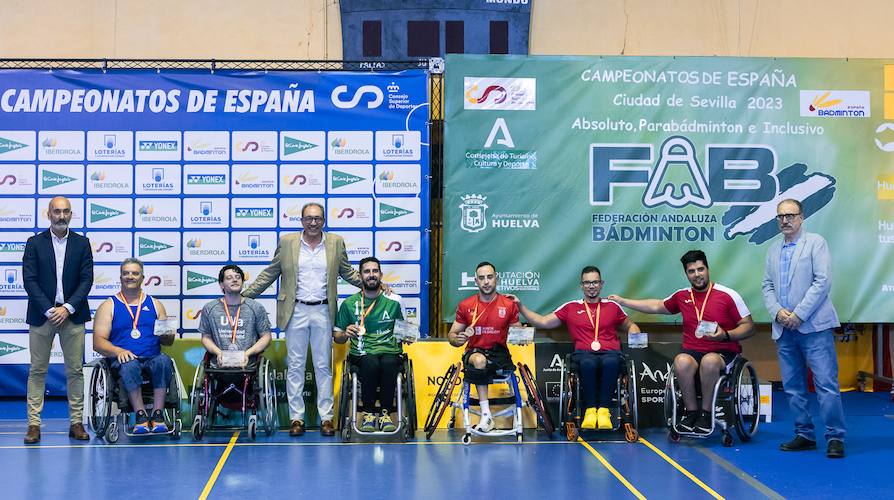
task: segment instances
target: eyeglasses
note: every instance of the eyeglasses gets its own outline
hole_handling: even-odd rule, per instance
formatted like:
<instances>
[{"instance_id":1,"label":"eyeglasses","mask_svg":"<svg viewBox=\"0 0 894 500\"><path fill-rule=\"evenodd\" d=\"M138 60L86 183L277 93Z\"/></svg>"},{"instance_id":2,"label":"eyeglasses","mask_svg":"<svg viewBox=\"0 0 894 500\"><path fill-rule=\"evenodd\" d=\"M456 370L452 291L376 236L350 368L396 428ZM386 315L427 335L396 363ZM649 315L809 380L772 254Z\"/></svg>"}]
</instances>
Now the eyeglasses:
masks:
<instances>
[{"instance_id":1,"label":"eyeglasses","mask_svg":"<svg viewBox=\"0 0 894 500\"><path fill-rule=\"evenodd\" d=\"M320 216L304 216L306 217L302 217L302 221L306 223L318 223L318 224L323 222L324 218Z\"/></svg>"},{"instance_id":2,"label":"eyeglasses","mask_svg":"<svg viewBox=\"0 0 894 500\"><path fill-rule=\"evenodd\" d=\"M581 281L581 285L584 286L596 286L603 285L605 281L601 280L597 280L593 281Z\"/></svg>"},{"instance_id":3,"label":"eyeglasses","mask_svg":"<svg viewBox=\"0 0 894 500\"><path fill-rule=\"evenodd\" d=\"M801 215L800 211L799 213L783 214L778 214L776 217L777 220L781 222L785 220L786 221L792 221L797 217Z\"/></svg>"}]
</instances>

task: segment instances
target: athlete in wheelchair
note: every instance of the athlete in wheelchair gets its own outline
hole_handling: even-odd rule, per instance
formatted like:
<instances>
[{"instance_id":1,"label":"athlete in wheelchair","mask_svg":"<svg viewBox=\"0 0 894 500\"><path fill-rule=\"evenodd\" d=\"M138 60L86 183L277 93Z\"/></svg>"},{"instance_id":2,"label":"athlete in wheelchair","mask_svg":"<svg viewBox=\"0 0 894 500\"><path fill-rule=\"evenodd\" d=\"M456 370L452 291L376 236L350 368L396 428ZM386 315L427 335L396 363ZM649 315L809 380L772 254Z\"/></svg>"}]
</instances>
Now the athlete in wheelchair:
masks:
<instances>
[{"instance_id":1,"label":"athlete in wheelchair","mask_svg":"<svg viewBox=\"0 0 894 500\"><path fill-rule=\"evenodd\" d=\"M448 428L454 428L456 410L461 409L465 431L462 442L469 445L472 435L502 436L515 434L517 442L523 441L522 408L532 406L546 432L552 434L554 427L530 370L524 363L518 363L519 374L526 389L527 399L523 401L518 385L518 378L507 344L509 326L519 326L517 305L509 298L496 292L498 281L494 265L483 261L477 266L475 280L479 293L461 301L457 308L456 319L448 334L449 343L456 347L466 346L461 362L450 366L434 399L425 424L426 437L430 439L448 405L454 409ZM508 385L509 396L491 399L488 393L489 384ZM512 416L513 425L506 429L495 429L494 417ZM462 387L456 401L452 401L453 389L461 383ZM480 415L477 425L471 425L470 414ZM507 407L492 413L490 403ZM471 385L476 387L476 398L471 397ZM460 383L459 376L461 366L465 380Z\"/></svg>"},{"instance_id":2,"label":"athlete in wheelchair","mask_svg":"<svg viewBox=\"0 0 894 500\"><path fill-rule=\"evenodd\" d=\"M640 333L639 327L631 321L617 303L599 297L604 285L599 268L587 265L581 270L580 285L584 296L582 300L570 301L544 316L528 309L517 297L511 296L517 303L520 311L531 324L538 328L553 329L564 323L574 344L574 352L566 356L561 377L559 410L568 440L576 440L581 430L623 430L626 441L635 442L638 438L636 382L631 362L621 351L618 332Z\"/></svg>"},{"instance_id":3,"label":"athlete in wheelchair","mask_svg":"<svg viewBox=\"0 0 894 500\"><path fill-rule=\"evenodd\" d=\"M404 320L400 296L393 293L386 294L380 289L382 272L380 261L373 256L361 260L359 266L362 283L362 290L344 300L338 311L333 332L334 342L341 344L350 341L350 350L342 369L342 379L338 405L343 439L348 440L353 432L362 435L390 435L401 434L402 439L409 439L415 433L415 399L412 364L402 350L401 339L397 337L396 326ZM396 422L391 417L396 413Z\"/></svg>"},{"instance_id":4,"label":"athlete in wheelchair","mask_svg":"<svg viewBox=\"0 0 894 500\"><path fill-rule=\"evenodd\" d=\"M245 274L237 265L227 265L220 270L218 280L224 294L222 298L210 301L202 309L198 330L207 353L195 372L190 400L193 414L192 434L199 441L207 430L230 430L247 428L249 439L256 438L260 418L266 434L270 435L277 429L277 409L274 371L269 360L261 355L270 342L271 336L267 312L259 302L241 296ZM223 425L216 422L225 410L230 416L235 411L241 418L241 425Z\"/></svg>"},{"instance_id":5,"label":"athlete in wheelchair","mask_svg":"<svg viewBox=\"0 0 894 500\"><path fill-rule=\"evenodd\" d=\"M143 292L141 288L144 278L142 261L128 257L120 266L121 290L100 305L94 319L94 350L105 357L90 364L92 371L90 382L89 423L96 436L114 444L119 438L119 414L124 433L130 436L152 434L170 434L178 438L181 430L180 413L180 394L175 365L169 357L160 351L160 345L172 345L176 328L164 328L167 315L162 303ZM151 404L144 404L144 398L151 398ZM113 407L117 407L117 412L113 414Z\"/></svg>"},{"instance_id":6,"label":"athlete in wheelchair","mask_svg":"<svg viewBox=\"0 0 894 500\"><path fill-rule=\"evenodd\" d=\"M608 297L627 307L642 312L656 314L683 314L683 333L682 352L675 357L665 397L666 418L671 440L678 441L680 435L692 437L708 437L719 427L722 432L724 445L732 445L732 438L727 424L737 417L738 410L745 419L748 406L753 405L753 414L746 417L750 423L739 434L746 441L756 432L759 410L758 383L752 366L740 358L741 348L739 342L754 335L754 327L749 310L741 297L736 291L710 280L707 258L701 250L691 250L680 258L691 287L679 290L665 299L626 299L616 296ZM736 402L731 409L717 403L724 401L730 396Z\"/></svg>"}]
</instances>

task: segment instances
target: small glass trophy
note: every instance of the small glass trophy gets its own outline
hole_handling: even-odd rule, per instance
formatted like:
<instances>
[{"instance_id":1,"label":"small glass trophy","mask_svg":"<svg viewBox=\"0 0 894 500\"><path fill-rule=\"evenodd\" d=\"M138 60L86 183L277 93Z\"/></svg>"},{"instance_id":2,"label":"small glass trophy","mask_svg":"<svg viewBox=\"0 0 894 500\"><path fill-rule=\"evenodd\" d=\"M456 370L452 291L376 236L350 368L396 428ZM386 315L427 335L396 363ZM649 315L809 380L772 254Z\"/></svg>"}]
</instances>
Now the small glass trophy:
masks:
<instances>
[{"instance_id":1,"label":"small glass trophy","mask_svg":"<svg viewBox=\"0 0 894 500\"><path fill-rule=\"evenodd\" d=\"M157 336L175 335L177 331L178 325L176 319L169 318L164 320L156 320L155 323L153 333L156 337Z\"/></svg>"},{"instance_id":2,"label":"small glass trophy","mask_svg":"<svg viewBox=\"0 0 894 500\"><path fill-rule=\"evenodd\" d=\"M535 331L535 327L514 327L510 326L508 332L507 343L515 345L525 345L533 342L534 335Z\"/></svg>"},{"instance_id":3,"label":"small glass trophy","mask_svg":"<svg viewBox=\"0 0 894 500\"><path fill-rule=\"evenodd\" d=\"M628 333L628 344L629 348L646 348L648 345L648 333L644 332L638 333Z\"/></svg>"},{"instance_id":4,"label":"small glass trophy","mask_svg":"<svg viewBox=\"0 0 894 500\"><path fill-rule=\"evenodd\" d=\"M695 334L696 338L701 338L707 335L713 335L717 331L718 323L713 321L707 321L703 320L699 322Z\"/></svg>"},{"instance_id":5,"label":"small glass trophy","mask_svg":"<svg viewBox=\"0 0 894 500\"><path fill-rule=\"evenodd\" d=\"M411 343L417 341L420 334L418 325L399 319L394 322L393 334L397 340Z\"/></svg>"},{"instance_id":6,"label":"small glass trophy","mask_svg":"<svg viewBox=\"0 0 894 500\"><path fill-rule=\"evenodd\" d=\"M221 351L220 362L221 367L230 368L237 368L243 366L245 351L241 350L237 350L229 349ZM234 343L231 347L236 347Z\"/></svg>"}]
</instances>

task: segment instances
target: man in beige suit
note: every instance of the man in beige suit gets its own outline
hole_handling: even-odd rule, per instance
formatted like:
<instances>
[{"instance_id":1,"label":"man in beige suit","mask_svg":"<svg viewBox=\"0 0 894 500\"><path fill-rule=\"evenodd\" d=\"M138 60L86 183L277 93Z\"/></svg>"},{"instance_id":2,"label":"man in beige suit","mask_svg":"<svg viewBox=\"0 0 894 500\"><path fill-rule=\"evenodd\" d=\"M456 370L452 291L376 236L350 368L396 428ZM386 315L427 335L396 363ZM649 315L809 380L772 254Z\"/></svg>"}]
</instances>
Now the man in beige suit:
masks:
<instances>
[{"instance_id":1,"label":"man in beige suit","mask_svg":"<svg viewBox=\"0 0 894 500\"><path fill-rule=\"evenodd\" d=\"M305 407L303 397L307 351L310 344L317 387L317 406L321 421L321 434L328 436L334 435L333 416L333 379L331 365L332 327L337 305L337 276L360 288L362 282L359 274L349 263L343 237L322 230L325 224L324 209L319 203L308 203L302 209L302 220L303 231L286 235L281 238L271 263L242 294L254 299L279 278L280 282L276 311L276 325L285 334L288 359L287 392L291 424L289 434L297 437L305 433Z\"/></svg>"}]
</instances>

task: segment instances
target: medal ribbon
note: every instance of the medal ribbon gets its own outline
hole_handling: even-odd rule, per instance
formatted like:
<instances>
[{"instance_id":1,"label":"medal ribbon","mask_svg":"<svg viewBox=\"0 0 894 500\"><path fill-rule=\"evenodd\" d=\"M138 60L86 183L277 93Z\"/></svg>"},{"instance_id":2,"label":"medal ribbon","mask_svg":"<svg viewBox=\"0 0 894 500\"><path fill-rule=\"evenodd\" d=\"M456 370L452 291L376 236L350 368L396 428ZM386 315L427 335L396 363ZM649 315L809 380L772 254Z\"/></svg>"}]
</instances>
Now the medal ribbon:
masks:
<instances>
[{"instance_id":1,"label":"medal ribbon","mask_svg":"<svg viewBox=\"0 0 894 500\"><path fill-rule=\"evenodd\" d=\"M497 301L498 293L494 298L494 299L487 303L487 304L479 315L478 311L478 307L481 305L480 296L478 297L476 306L472 314L472 321L469 327L474 328L478 321L484 314L490 306L492 304Z\"/></svg>"},{"instance_id":2,"label":"medal ribbon","mask_svg":"<svg viewBox=\"0 0 894 500\"><path fill-rule=\"evenodd\" d=\"M596 309L596 317L595 324L591 313L586 301L584 301L584 304L587 315L591 325L594 329L594 340L598 341L598 327L600 322L601 306L601 298Z\"/></svg>"},{"instance_id":3,"label":"medal ribbon","mask_svg":"<svg viewBox=\"0 0 894 500\"><path fill-rule=\"evenodd\" d=\"M368 315L377 302L378 296L372 302L369 307L364 310L364 296L361 292L360 310L361 308L360 320L359 324L361 328L364 328L365 317Z\"/></svg>"},{"instance_id":4,"label":"medal ribbon","mask_svg":"<svg viewBox=\"0 0 894 500\"><path fill-rule=\"evenodd\" d=\"M241 301L237 309L235 317L236 318L232 318L229 312L228 307L224 298L220 299L224 307L226 316L228 321L233 327L232 331L231 344L236 346L236 337L238 326L238 322L241 312Z\"/></svg>"},{"instance_id":5,"label":"medal ribbon","mask_svg":"<svg viewBox=\"0 0 894 500\"><path fill-rule=\"evenodd\" d=\"M137 330L137 326L138 322L141 312L141 307L143 303L145 295L141 290L140 294L139 299L137 306L136 314L133 313L128 302L124 297L123 293L119 292L117 295L119 299L125 304L126 308L132 319L133 330Z\"/></svg>"},{"instance_id":6,"label":"medal ribbon","mask_svg":"<svg viewBox=\"0 0 894 500\"><path fill-rule=\"evenodd\" d=\"M713 287L713 283L710 283L702 305L700 310L696 305L694 295L692 288L689 290L692 301L697 317L697 321L700 323L702 320L705 307L708 302L709 296Z\"/></svg>"}]
</instances>

